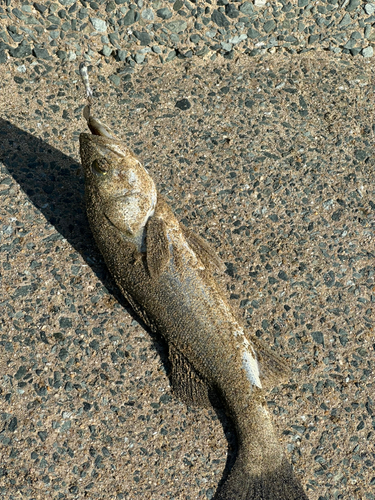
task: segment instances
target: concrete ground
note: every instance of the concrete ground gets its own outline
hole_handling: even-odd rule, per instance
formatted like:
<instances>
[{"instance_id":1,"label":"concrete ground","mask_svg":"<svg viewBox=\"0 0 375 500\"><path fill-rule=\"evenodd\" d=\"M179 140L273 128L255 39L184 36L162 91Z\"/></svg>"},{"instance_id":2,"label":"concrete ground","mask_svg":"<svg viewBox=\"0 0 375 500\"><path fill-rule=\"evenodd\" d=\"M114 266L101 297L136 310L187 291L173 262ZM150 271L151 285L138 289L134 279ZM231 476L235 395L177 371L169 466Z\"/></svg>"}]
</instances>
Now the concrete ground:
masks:
<instances>
[{"instance_id":1,"label":"concrete ground","mask_svg":"<svg viewBox=\"0 0 375 500\"><path fill-rule=\"evenodd\" d=\"M221 278L248 329L269 344L292 367L292 378L272 390L266 397L285 449L310 499L375 499L374 410L375 197L374 164L374 69L369 60L322 52L318 54L282 55L198 62L192 65L176 59L171 66L139 67L127 82L115 88L105 77L112 72L105 64L89 74L96 93L94 111L138 154L180 220L210 241L226 264L226 274ZM32 85L18 80L15 68L1 78L0 111L0 494L3 498L212 499L228 459L235 455L233 431L223 413L186 407L173 396L168 380L165 344L138 325L107 271L89 230L84 210L83 180L79 165L78 136L86 128L82 113L84 94L75 62L56 66Z\"/></svg>"}]
</instances>

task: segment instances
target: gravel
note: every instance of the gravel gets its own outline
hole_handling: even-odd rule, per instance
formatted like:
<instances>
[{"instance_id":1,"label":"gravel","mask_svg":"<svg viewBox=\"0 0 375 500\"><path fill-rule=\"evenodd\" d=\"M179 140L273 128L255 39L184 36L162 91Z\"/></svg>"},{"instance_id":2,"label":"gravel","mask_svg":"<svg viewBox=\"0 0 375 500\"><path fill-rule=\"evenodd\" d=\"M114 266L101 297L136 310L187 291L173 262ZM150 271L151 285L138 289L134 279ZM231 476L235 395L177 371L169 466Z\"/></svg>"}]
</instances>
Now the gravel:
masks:
<instances>
[{"instance_id":1,"label":"gravel","mask_svg":"<svg viewBox=\"0 0 375 500\"><path fill-rule=\"evenodd\" d=\"M232 59L243 52L250 56L277 52L302 53L308 51L328 50L336 54L342 53L367 58L373 55L375 8L373 3L356 0L323 2L319 5L308 1L267 3L261 2L231 2L224 0L210 3L182 1L168 2L157 1L131 3L127 1L71 2L19 4L8 0L0 10L2 22L1 38L4 52L0 52L0 64L9 56L13 58L26 57L31 54L38 59L48 57L61 58L61 52L73 51L76 57L84 56L90 62L100 54L109 59L118 59L129 64L147 64L157 59L162 63L172 62L171 52L181 59L202 58L206 60L221 57ZM100 46L100 33L109 34L112 48ZM142 46L152 49L144 58L138 43ZM88 54L88 46L92 54Z\"/></svg>"},{"instance_id":2,"label":"gravel","mask_svg":"<svg viewBox=\"0 0 375 500\"><path fill-rule=\"evenodd\" d=\"M178 499L213 498L228 458L232 460L236 449L232 429L223 412L186 407L174 397L169 384L165 345L137 323L112 281L95 246L85 216L82 175L78 156L78 134L86 128L82 115L85 100L77 69L82 57L88 61L94 94L94 110L140 157L175 212L186 226L207 238L225 263L226 271L220 280L249 330L270 345L292 368L292 379L272 389L266 398L286 451L311 500L354 498L374 499L374 322L375 284L374 253L375 219L373 84L371 26L375 21L372 2L312 3L302 0L297 3L204 2L78 2L62 0L56 3L26 4L4 2L0 35L1 88L0 109L0 310L0 494L5 498L114 498ZM93 19L104 21L107 32L94 31Z\"/></svg>"}]
</instances>

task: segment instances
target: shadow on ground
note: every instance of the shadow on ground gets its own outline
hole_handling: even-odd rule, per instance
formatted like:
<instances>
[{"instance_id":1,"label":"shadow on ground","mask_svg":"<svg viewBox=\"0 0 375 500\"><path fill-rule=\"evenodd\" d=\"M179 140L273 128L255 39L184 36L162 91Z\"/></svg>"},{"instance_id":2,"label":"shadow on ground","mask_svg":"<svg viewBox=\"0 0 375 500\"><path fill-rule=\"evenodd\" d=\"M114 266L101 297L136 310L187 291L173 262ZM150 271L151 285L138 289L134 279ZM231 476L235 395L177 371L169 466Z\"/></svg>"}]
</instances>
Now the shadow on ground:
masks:
<instances>
[{"instance_id":1,"label":"shadow on ground","mask_svg":"<svg viewBox=\"0 0 375 500\"><path fill-rule=\"evenodd\" d=\"M84 192L84 182L80 164L73 159L47 143L13 125L8 120L0 119L0 159L6 167L9 173L24 191L30 200L46 219L70 244L82 257L102 283L123 307L147 329L135 315L108 272L90 230L85 211ZM153 335L155 347L162 359L163 363L168 364L167 351L161 340Z\"/></svg>"}]
</instances>

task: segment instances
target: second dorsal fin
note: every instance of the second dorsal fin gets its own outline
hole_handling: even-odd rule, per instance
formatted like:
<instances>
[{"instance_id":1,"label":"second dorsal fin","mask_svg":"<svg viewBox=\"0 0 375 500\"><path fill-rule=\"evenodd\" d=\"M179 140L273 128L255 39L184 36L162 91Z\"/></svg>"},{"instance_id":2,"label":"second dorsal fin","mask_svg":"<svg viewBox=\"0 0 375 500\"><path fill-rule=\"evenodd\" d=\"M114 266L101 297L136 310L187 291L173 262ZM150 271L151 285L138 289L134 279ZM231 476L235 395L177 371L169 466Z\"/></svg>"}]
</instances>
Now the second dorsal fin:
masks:
<instances>
[{"instance_id":1,"label":"second dorsal fin","mask_svg":"<svg viewBox=\"0 0 375 500\"><path fill-rule=\"evenodd\" d=\"M224 264L209 243L195 233L188 229L183 225L183 224L179 224L182 230L186 240L191 248L196 254L206 268L210 269L213 272L222 272L225 268Z\"/></svg>"}]
</instances>

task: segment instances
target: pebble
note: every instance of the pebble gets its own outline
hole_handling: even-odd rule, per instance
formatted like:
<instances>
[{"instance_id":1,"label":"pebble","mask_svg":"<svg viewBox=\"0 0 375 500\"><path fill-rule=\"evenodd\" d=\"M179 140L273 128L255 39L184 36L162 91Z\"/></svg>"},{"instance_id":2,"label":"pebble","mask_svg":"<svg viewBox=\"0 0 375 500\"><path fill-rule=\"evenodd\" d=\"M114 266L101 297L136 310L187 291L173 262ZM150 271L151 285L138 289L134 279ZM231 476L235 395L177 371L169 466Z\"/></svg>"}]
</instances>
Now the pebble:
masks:
<instances>
[{"instance_id":1,"label":"pebble","mask_svg":"<svg viewBox=\"0 0 375 500\"><path fill-rule=\"evenodd\" d=\"M346 9L348 12L352 12L353 11L362 3L361 0L350 0L348 6L347 4Z\"/></svg>"},{"instance_id":2,"label":"pebble","mask_svg":"<svg viewBox=\"0 0 375 500\"><path fill-rule=\"evenodd\" d=\"M375 5L372 3L367 3L364 8L366 13L369 15L370 15L374 14L375 10Z\"/></svg>"},{"instance_id":3,"label":"pebble","mask_svg":"<svg viewBox=\"0 0 375 500\"><path fill-rule=\"evenodd\" d=\"M163 8L158 10L157 9L156 13L158 17L164 20L170 19L172 16L172 12L167 8Z\"/></svg>"},{"instance_id":4,"label":"pebble","mask_svg":"<svg viewBox=\"0 0 375 500\"><path fill-rule=\"evenodd\" d=\"M191 105L188 99L184 98L176 102L175 106L180 109L184 111L190 109L191 107Z\"/></svg>"},{"instance_id":5,"label":"pebble","mask_svg":"<svg viewBox=\"0 0 375 500\"><path fill-rule=\"evenodd\" d=\"M222 28L229 27L230 23L226 16L221 12L217 10L214 10L211 16L211 20L219 27L224 27Z\"/></svg>"},{"instance_id":6,"label":"pebble","mask_svg":"<svg viewBox=\"0 0 375 500\"><path fill-rule=\"evenodd\" d=\"M134 24L137 18L137 14L135 10L134 9L130 9L122 20L122 25L127 26Z\"/></svg>"},{"instance_id":7,"label":"pebble","mask_svg":"<svg viewBox=\"0 0 375 500\"><path fill-rule=\"evenodd\" d=\"M221 46L224 50L228 52L232 50L233 45L231 43L221 42Z\"/></svg>"},{"instance_id":8,"label":"pebble","mask_svg":"<svg viewBox=\"0 0 375 500\"><path fill-rule=\"evenodd\" d=\"M137 52L134 57L134 59L137 64L141 64L145 60L146 54L139 52Z\"/></svg>"},{"instance_id":9,"label":"pebble","mask_svg":"<svg viewBox=\"0 0 375 500\"><path fill-rule=\"evenodd\" d=\"M76 0L59 0L59 3L64 6L68 7L73 5L76 4Z\"/></svg>"},{"instance_id":10,"label":"pebble","mask_svg":"<svg viewBox=\"0 0 375 500\"><path fill-rule=\"evenodd\" d=\"M104 56L108 57L112 54L112 50L108 45L104 45L101 51L101 52Z\"/></svg>"},{"instance_id":11,"label":"pebble","mask_svg":"<svg viewBox=\"0 0 375 500\"><path fill-rule=\"evenodd\" d=\"M144 20L149 21L153 21L155 17L153 10L150 8L146 8L141 12L141 16Z\"/></svg>"},{"instance_id":12,"label":"pebble","mask_svg":"<svg viewBox=\"0 0 375 500\"><path fill-rule=\"evenodd\" d=\"M107 30L107 24L104 20L97 18L90 18L90 20L95 30L99 32L106 32Z\"/></svg>"},{"instance_id":13,"label":"pebble","mask_svg":"<svg viewBox=\"0 0 375 500\"><path fill-rule=\"evenodd\" d=\"M126 50L118 50L117 53L117 59L120 61L125 61L126 58L128 53Z\"/></svg>"},{"instance_id":14,"label":"pebble","mask_svg":"<svg viewBox=\"0 0 375 500\"><path fill-rule=\"evenodd\" d=\"M174 33L180 33L186 30L187 26L187 24L185 21L181 20L177 20L166 24L167 29Z\"/></svg>"},{"instance_id":15,"label":"pebble","mask_svg":"<svg viewBox=\"0 0 375 500\"><path fill-rule=\"evenodd\" d=\"M161 54L162 53L162 49L158 46L154 45L152 47L152 51L157 54Z\"/></svg>"},{"instance_id":16,"label":"pebble","mask_svg":"<svg viewBox=\"0 0 375 500\"><path fill-rule=\"evenodd\" d=\"M134 30L134 35L139 41L140 39L141 44L146 46L150 44L151 40L151 36L145 31L140 31Z\"/></svg>"},{"instance_id":17,"label":"pebble","mask_svg":"<svg viewBox=\"0 0 375 500\"><path fill-rule=\"evenodd\" d=\"M41 59L47 60L51 60L52 58L49 53L47 49L35 47L33 50L33 52L36 58Z\"/></svg>"},{"instance_id":18,"label":"pebble","mask_svg":"<svg viewBox=\"0 0 375 500\"><path fill-rule=\"evenodd\" d=\"M111 82L116 86L119 86L121 82L121 77L118 75L114 75L116 74L112 75L111 75L108 77Z\"/></svg>"},{"instance_id":19,"label":"pebble","mask_svg":"<svg viewBox=\"0 0 375 500\"><path fill-rule=\"evenodd\" d=\"M247 39L247 35L246 34L242 34L238 36L236 36L234 37L229 39L229 43L233 44L237 44Z\"/></svg>"},{"instance_id":20,"label":"pebble","mask_svg":"<svg viewBox=\"0 0 375 500\"><path fill-rule=\"evenodd\" d=\"M374 47L370 46L363 49L362 50L362 55L367 58L369 58L373 56L374 52L373 48Z\"/></svg>"},{"instance_id":21,"label":"pebble","mask_svg":"<svg viewBox=\"0 0 375 500\"><path fill-rule=\"evenodd\" d=\"M30 55L31 55L32 49L31 51L31 46L24 40L15 48L9 48L9 53L12 57L19 58L24 58Z\"/></svg>"},{"instance_id":22,"label":"pebble","mask_svg":"<svg viewBox=\"0 0 375 500\"><path fill-rule=\"evenodd\" d=\"M46 11L48 7L46 5L35 2L34 1L33 5L37 11L39 11L42 15Z\"/></svg>"}]
</instances>

